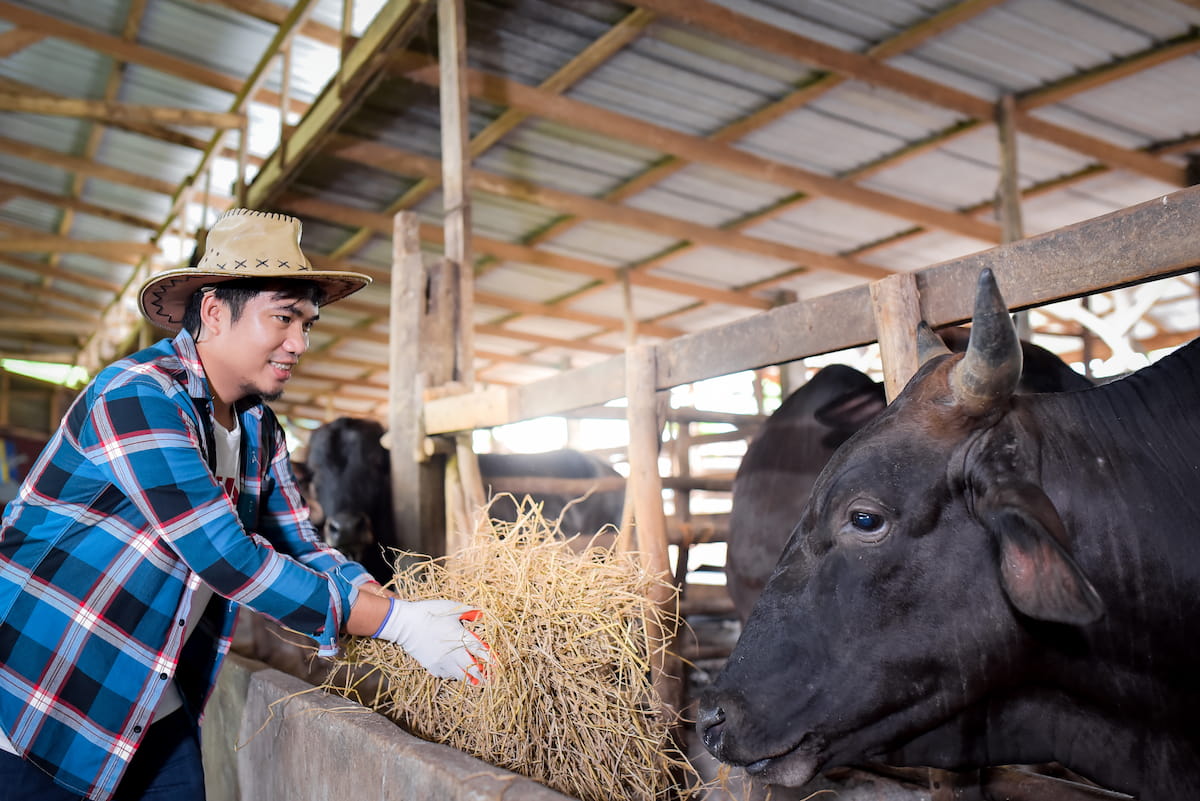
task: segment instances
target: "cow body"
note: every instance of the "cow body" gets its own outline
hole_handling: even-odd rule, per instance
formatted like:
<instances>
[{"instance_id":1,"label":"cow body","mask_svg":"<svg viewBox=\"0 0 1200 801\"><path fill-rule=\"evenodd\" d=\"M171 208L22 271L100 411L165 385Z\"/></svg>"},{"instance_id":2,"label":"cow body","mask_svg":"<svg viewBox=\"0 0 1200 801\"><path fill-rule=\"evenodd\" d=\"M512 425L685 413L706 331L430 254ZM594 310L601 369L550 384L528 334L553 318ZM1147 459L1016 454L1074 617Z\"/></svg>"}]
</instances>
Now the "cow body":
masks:
<instances>
[{"instance_id":1,"label":"cow body","mask_svg":"<svg viewBox=\"0 0 1200 801\"><path fill-rule=\"evenodd\" d=\"M306 467L310 473L313 494L325 517L324 536L327 542L358 561L380 580L388 580L395 573L385 554L397 545L391 499L389 454L382 442L383 426L374 420L342 417L318 428L310 437ZM576 479L621 477L612 467L595 456L570 449L532 454L479 454L479 463L485 491L494 478L533 476ZM619 490L599 491L579 500L555 493L530 492L530 498L541 505L544 518L558 521L564 534L594 534L606 525L620 524L624 493ZM518 509L508 498L498 497L488 508L491 518L511 522L517 519Z\"/></svg>"},{"instance_id":2,"label":"cow body","mask_svg":"<svg viewBox=\"0 0 1200 801\"><path fill-rule=\"evenodd\" d=\"M726 572L728 592L740 617L744 623L771 573L811 493L813 483L838 446L884 410L886 402L884 387L853 367L835 364L819 370L812 379L793 392L766 422L750 444L734 479L727 549ZM1072 391L1092 387L1091 383L1048 350L1022 341L1023 367L1019 391L1027 393ZM965 351L968 342L966 328L950 328L939 334L953 352Z\"/></svg>"},{"instance_id":3,"label":"cow body","mask_svg":"<svg viewBox=\"0 0 1200 801\"><path fill-rule=\"evenodd\" d=\"M699 729L710 751L768 782L798 786L826 768L872 760L955 769L1056 761L1104 785L1152 801L1200 797L1200 695L1194 687L1200 663L1200 340L1136 374L1103 387L1063 394L1015 395L1020 350L990 272L984 271L969 354L929 358L894 403L838 450L817 480L813 494L727 665L701 704Z\"/></svg>"}]
</instances>

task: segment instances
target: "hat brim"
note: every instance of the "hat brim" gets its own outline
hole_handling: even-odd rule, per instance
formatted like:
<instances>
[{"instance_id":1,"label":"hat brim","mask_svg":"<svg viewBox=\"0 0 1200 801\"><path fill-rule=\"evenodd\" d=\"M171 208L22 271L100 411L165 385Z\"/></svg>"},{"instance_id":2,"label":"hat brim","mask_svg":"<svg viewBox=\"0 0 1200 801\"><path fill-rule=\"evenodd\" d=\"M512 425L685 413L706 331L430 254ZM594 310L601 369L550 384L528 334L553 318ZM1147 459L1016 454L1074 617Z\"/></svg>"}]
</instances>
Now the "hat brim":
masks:
<instances>
[{"instance_id":1,"label":"hat brim","mask_svg":"<svg viewBox=\"0 0 1200 801\"><path fill-rule=\"evenodd\" d=\"M194 268L184 268L158 274L147 279L139 294L140 309L147 320L159 327L174 332L180 331L188 302L194 292L202 287L231 281L275 278L292 281L310 281L321 286L325 296L322 305L326 306L344 298L368 285L372 279L365 275L348 271L308 270L300 273L290 270L279 274L233 275L226 271L213 272L199 271Z\"/></svg>"}]
</instances>

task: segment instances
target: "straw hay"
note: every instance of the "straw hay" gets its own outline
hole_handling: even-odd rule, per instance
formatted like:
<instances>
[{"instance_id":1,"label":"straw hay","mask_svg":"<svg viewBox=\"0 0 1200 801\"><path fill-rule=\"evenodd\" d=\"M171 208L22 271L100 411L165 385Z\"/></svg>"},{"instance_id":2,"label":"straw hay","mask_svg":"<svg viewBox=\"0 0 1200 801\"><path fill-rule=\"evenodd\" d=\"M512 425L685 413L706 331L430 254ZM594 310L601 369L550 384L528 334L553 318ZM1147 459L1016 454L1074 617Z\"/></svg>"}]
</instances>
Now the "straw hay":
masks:
<instances>
[{"instance_id":1,"label":"straw hay","mask_svg":"<svg viewBox=\"0 0 1200 801\"><path fill-rule=\"evenodd\" d=\"M528 497L520 505L520 518L514 525L481 519L471 544L447 560L423 560L397 574L388 587L405 599L452 598L484 609L484 618L472 627L490 646L494 659L484 685L434 679L398 647L383 641L356 637L326 688L346 695L381 712L418 737L456 747L494 765L519 773L584 801L649 801L690 796L697 782L696 773L675 744L650 677L650 665L662 655L663 644L651 632L673 633L676 620L647 600L655 589L661 598L664 581L646 574L635 556L593 546L579 552L561 538Z\"/></svg>"}]
</instances>

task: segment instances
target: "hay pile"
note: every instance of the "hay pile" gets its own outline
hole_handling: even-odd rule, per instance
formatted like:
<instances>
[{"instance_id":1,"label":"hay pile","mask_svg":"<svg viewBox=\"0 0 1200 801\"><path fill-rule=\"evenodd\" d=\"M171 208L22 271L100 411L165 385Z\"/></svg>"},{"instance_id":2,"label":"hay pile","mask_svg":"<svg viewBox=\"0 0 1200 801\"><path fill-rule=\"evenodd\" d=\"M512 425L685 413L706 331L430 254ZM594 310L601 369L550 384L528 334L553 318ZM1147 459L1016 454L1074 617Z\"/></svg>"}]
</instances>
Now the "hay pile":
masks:
<instances>
[{"instance_id":1,"label":"hay pile","mask_svg":"<svg viewBox=\"0 0 1200 801\"><path fill-rule=\"evenodd\" d=\"M579 553L555 534L553 527L527 497L514 525L481 519L471 545L446 560L424 560L399 573L389 587L405 599L450 598L484 609L484 618L471 626L490 646L494 660L484 686L432 678L397 645L356 637L327 687L379 711L415 735L456 748L585 801L616 799L640 801L685 797L693 793L697 775L673 740L648 668L664 646L647 632L673 632L675 622L646 599L660 580L645 574L635 557L594 546Z\"/></svg>"}]
</instances>

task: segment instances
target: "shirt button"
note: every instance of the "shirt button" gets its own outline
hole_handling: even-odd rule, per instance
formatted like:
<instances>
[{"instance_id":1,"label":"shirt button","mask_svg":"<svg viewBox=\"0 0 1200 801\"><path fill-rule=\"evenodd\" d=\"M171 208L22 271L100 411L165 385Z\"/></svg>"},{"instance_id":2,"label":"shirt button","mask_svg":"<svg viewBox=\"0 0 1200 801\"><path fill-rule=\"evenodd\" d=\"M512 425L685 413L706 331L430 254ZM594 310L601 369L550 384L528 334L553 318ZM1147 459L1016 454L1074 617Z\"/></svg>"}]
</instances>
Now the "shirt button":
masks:
<instances>
[{"instance_id":1,"label":"shirt button","mask_svg":"<svg viewBox=\"0 0 1200 801\"><path fill-rule=\"evenodd\" d=\"M142 729L143 728L139 725L135 725L133 728L133 732L136 733L141 733Z\"/></svg>"},{"instance_id":2,"label":"shirt button","mask_svg":"<svg viewBox=\"0 0 1200 801\"><path fill-rule=\"evenodd\" d=\"M164 672L159 675L160 680L166 680L169 678L168 674Z\"/></svg>"},{"instance_id":3,"label":"shirt button","mask_svg":"<svg viewBox=\"0 0 1200 801\"><path fill-rule=\"evenodd\" d=\"M183 619L179 619L178 621L178 625L182 627L183 626L185 626L187 620Z\"/></svg>"}]
</instances>

